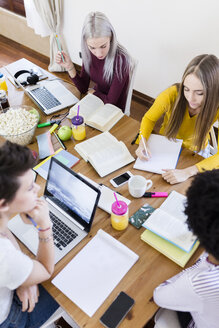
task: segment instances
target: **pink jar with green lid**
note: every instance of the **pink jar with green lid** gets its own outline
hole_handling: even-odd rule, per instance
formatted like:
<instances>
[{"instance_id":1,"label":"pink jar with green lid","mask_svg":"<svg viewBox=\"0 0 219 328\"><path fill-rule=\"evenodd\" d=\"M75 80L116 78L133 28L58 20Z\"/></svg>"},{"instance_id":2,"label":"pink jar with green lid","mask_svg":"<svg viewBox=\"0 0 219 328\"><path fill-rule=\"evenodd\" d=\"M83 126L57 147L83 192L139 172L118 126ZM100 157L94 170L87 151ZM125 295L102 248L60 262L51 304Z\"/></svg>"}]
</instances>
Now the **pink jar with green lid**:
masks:
<instances>
[{"instance_id":1,"label":"pink jar with green lid","mask_svg":"<svg viewBox=\"0 0 219 328\"><path fill-rule=\"evenodd\" d=\"M123 230L127 228L128 224L128 208L127 204L123 201L117 201L112 204L111 213L111 223L113 228L117 230Z\"/></svg>"}]
</instances>

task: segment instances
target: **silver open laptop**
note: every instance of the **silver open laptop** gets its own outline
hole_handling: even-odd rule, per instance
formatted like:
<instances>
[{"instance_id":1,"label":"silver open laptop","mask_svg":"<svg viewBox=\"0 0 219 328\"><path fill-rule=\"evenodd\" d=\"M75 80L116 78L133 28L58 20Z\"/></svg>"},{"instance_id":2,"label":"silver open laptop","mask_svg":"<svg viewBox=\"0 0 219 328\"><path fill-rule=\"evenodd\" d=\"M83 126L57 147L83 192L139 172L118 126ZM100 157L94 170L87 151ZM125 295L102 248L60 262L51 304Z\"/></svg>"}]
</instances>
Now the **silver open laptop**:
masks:
<instances>
[{"instance_id":1,"label":"silver open laptop","mask_svg":"<svg viewBox=\"0 0 219 328\"><path fill-rule=\"evenodd\" d=\"M55 248L55 264L61 259L87 235L91 228L100 195L100 191L76 173L67 167L56 159L52 157L51 160L49 172L44 193L44 197L48 203L51 217L53 224L53 229ZM15 236L30 249L30 251L36 255L38 247L38 233L36 229L33 225L24 224L19 215L17 215L9 221L8 227Z\"/></svg>"},{"instance_id":2,"label":"silver open laptop","mask_svg":"<svg viewBox=\"0 0 219 328\"><path fill-rule=\"evenodd\" d=\"M65 108L71 106L80 100L72 94L63 84L56 80L43 80L39 82L35 85L31 85L23 86L20 81L13 76L9 70L5 66L5 69L18 86L24 90L25 94L27 94L34 102L43 112L44 114L49 115L60 110Z\"/></svg>"}]
</instances>

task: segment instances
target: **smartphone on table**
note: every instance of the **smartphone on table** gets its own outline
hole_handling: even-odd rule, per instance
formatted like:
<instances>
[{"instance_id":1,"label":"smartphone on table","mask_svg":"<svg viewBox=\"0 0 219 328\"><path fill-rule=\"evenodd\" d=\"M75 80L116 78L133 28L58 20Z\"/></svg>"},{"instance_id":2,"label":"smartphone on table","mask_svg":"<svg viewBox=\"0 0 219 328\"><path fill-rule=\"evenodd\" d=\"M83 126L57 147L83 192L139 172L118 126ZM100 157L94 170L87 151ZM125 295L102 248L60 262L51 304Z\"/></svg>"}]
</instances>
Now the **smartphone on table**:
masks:
<instances>
[{"instance_id":1,"label":"smartphone on table","mask_svg":"<svg viewBox=\"0 0 219 328\"><path fill-rule=\"evenodd\" d=\"M118 187L124 185L130 178L133 174L129 171L126 172L122 174L117 176L110 180L110 182L114 187Z\"/></svg>"},{"instance_id":2,"label":"smartphone on table","mask_svg":"<svg viewBox=\"0 0 219 328\"><path fill-rule=\"evenodd\" d=\"M130 310L134 304L135 302L133 298L132 298L124 292L120 292L119 294L113 302L105 312L100 319L100 321L103 325L104 327L109 328L114 328L118 327L118 326Z\"/></svg>"}]
</instances>

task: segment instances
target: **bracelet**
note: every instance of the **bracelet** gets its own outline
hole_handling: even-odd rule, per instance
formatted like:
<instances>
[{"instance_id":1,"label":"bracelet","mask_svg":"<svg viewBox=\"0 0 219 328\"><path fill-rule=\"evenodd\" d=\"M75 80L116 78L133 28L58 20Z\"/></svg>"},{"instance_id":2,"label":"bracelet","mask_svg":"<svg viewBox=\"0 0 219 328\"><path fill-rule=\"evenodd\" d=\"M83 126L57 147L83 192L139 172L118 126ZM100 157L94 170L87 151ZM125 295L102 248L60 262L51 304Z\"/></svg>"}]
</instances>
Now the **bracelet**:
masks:
<instances>
[{"instance_id":1,"label":"bracelet","mask_svg":"<svg viewBox=\"0 0 219 328\"><path fill-rule=\"evenodd\" d=\"M74 67L74 65L71 65L73 66L69 69L67 69L67 72L71 71Z\"/></svg>"},{"instance_id":2,"label":"bracelet","mask_svg":"<svg viewBox=\"0 0 219 328\"><path fill-rule=\"evenodd\" d=\"M43 232L47 231L51 229L51 226L45 229L41 229L40 227L36 227L38 230L38 232Z\"/></svg>"},{"instance_id":3,"label":"bracelet","mask_svg":"<svg viewBox=\"0 0 219 328\"><path fill-rule=\"evenodd\" d=\"M53 234L51 234L51 235L45 238L43 238L39 237L39 242L43 242L47 243L48 242L53 238Z\"/></svg>"},{"instance_id":4,"label":"bracelet","mask_svg":"<svg viewBox=\"0 0 219 328\"><path fill-rule=\"evenodd\" d=\"M49 230L52 226L52 225L49 227L45 229L41 229L37 223L36 223L34 219L27 214L26 213L27 218L31 221L35 228L40 232L40 231L43 232Z\"/></svg>"}]
</instances>

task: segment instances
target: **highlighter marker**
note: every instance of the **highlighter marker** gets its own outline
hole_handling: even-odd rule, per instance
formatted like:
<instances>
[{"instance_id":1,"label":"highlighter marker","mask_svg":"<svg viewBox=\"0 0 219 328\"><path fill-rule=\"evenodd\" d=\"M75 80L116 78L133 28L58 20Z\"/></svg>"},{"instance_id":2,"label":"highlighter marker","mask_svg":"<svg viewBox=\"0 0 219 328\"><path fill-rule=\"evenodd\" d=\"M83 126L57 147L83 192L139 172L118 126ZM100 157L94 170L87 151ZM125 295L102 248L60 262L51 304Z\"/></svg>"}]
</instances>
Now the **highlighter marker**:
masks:
<instances>
[{"instance_id":1,"label":"highlighter marker","mask_svg":"<svg viewBox=\"0 0 219 328\"><path fill-rule=\"evenodd\" d=\"M54 124L52 127L52 128L49 129L50 134L52 134L58 126L58 124Z\"/></svg>"},{"instance_id":2,"label":"highlighter marker","mask_svg":"<svg viewBox=\"0 0 219 328\"><path fill-rule=\"evenodd\" d=\"M48 122L41 123L36 126L39 128L49 126L57 122L55 121L46 121Z\"/></svg>"},{"instance_id":3,"label":"highlighter marker","mask_svg":"<svg viewBox=\"0 0 219 328\"><path fill-rule=\"evenodd\" d=\"M147 192L142 196L145 197L153 198L160 197L168 197L168 193L166 192Z\"/></svg>"}]
</instances>

